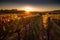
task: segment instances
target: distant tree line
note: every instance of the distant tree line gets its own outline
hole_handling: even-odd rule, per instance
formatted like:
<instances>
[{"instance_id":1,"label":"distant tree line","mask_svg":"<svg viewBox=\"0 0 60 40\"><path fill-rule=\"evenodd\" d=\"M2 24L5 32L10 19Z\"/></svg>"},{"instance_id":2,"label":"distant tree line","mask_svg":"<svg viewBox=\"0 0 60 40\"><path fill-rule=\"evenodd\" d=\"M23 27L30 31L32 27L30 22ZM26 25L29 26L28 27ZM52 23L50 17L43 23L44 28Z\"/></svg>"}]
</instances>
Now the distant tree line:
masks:
<instances>
[{"instance_id":1,"label":"distant tree line","mask_svg":"<svg viewBox=\"0 0 60 40\"><path fill-rule=\"evenodd\" d=\"M12 13L23 13L25 11L22 10L18 11L20 10L14 9L10 10L6 9L6 10L1 9L0 11L0 15L1 14L9 13L7 14Z\"/></svg>"},{"instance_id":2,"label":"distant tree line","mask_svg":"<svg viewBox=\"0 0 60 40\"><path fill-rule=\"evenodd\" d=\"M21 13L19 14L26 12L23 10L19 10L15 9L7 10L9 9L2 10L4 9L0 9L0 14L4 14L8 13L6 14L17 13ZM41 12L32 12L30 13L37 14L37 13L40 14L47 14L45 13L52 14L60 14L60 10L53 10L55 11L51 11Z\"/></svg>"}]
</instances>

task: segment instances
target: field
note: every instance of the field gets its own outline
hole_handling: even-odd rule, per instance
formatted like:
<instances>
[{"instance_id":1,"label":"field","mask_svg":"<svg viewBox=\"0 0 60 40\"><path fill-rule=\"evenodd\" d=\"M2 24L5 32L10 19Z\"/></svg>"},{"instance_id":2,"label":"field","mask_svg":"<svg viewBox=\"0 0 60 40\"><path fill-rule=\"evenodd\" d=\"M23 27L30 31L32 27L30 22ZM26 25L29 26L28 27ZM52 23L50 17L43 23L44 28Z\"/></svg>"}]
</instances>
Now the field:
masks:
<instances>
[{"instance_id":1,"label":"field","mask_svg":"<svg viewBox=\"0 0 60 40\"><path fill-rule=\"evenodd\" d=\"M60 33L60 14L41 14L43 15L39 14L1 14L0 17L0 40L60 40L60 35L59 37Z\"/></svg>"}]
</instances>

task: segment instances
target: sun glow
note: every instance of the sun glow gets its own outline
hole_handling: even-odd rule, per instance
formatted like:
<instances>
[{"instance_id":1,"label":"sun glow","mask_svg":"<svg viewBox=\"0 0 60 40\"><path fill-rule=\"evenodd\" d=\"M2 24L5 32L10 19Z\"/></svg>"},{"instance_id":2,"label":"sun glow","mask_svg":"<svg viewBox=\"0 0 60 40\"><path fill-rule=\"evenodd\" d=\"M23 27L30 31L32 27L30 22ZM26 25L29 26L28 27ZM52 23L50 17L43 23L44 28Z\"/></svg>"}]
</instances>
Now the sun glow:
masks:
<instances>
[{"instance_id":1,"label":"sun glow","mask_svg":"<svg viewBox=\"0 0 60 40\"><path fill-rule=\"evenodd\" d=\"M33 11L33 8L29 7L25 7L24 10L28 12Z\"/></svg>"}]
</instances>

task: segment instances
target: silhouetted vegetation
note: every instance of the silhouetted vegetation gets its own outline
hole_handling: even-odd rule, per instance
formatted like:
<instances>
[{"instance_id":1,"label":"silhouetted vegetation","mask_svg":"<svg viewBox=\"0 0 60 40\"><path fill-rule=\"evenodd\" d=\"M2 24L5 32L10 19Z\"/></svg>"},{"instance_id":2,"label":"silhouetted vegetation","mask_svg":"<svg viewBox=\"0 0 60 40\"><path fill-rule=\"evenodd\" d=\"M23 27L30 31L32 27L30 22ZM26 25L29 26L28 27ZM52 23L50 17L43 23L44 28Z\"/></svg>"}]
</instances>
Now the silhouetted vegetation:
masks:
<instances>
[{"instance_id":1,"label":"silhouetted vegetation","mask_svg":"<svg viewBox=\"0 0 60 40\"><path fill-rule=\"evenodd\" d=\"M0 15L0 40L60 40L60 14L59 14L59 11L57 11L55 12L55 11L51 11L51 12L30 12L31 14L24 14L25 11L19 11L15 9L12 9L12 10L0 10L0 13L1 15ZM43 23L46 22L46 23ZM7 14L5 15L5 14ZM45 17L45 19L44 18ZM22 15L21 15L22 14ZM44 17L43 16L44 16ZM45 19L46 19L46 20ZM45 24L45 25L44 25ZM47 26L46 26L47 25Z\"/></svg>"}]
</instances>

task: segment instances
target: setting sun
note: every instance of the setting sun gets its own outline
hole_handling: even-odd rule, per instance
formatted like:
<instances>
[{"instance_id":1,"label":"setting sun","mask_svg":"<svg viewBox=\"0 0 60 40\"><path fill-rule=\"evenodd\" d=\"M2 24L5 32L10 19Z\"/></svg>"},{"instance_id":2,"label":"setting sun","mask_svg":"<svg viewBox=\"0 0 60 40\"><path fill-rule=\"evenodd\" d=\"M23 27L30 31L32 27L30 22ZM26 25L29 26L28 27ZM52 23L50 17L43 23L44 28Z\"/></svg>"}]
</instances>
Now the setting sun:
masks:
<instances>
[{"instance_id":1,"label":"setting sun","mask_svg":"<svg viewBox=\"0 0 60 40\"><path fill-rule=\"evenodd\" d=\"M31 11L33 11L33 8L29 7L25 7L24 10L28 12Z\"/></svg>"}]
</instances>

